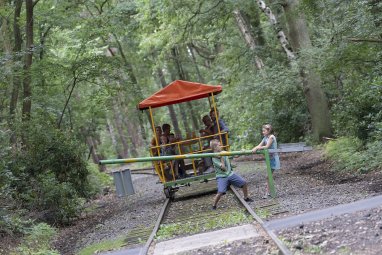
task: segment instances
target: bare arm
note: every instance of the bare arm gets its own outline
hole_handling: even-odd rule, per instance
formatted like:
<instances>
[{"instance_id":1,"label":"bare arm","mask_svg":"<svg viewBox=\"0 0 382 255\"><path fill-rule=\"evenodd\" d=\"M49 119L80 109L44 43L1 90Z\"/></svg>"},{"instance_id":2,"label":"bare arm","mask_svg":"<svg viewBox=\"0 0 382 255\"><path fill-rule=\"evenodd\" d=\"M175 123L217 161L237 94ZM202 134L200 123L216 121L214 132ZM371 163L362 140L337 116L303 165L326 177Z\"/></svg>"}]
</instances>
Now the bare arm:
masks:
<instances>
[{"instance_id":1,"label":"bare arm","mask_svg":"<svg viewBox=\"0 0 382 255\"><path fill-rule=\"evenodd\" d=\"M272 144L274 140L274 136L272 135L271 135L268 140L267 144L263 146L260 146L259 150L260 149L268 149Z\"/></svg>"},{"instance_id":2,"label":"bare arm","mask_svg":"<svg viewBox=\"0 0 382 255\"><path fill-rule=\"evenodd\" d=\"M252 149L252 150L254 154L257 150L262 149L267 149L272 145L274 138L274 137L275 136L271 135L268 140L267 143L268 144L263 145L263 143L262 141L259 145Z\"/></svg>"}]
</instances>

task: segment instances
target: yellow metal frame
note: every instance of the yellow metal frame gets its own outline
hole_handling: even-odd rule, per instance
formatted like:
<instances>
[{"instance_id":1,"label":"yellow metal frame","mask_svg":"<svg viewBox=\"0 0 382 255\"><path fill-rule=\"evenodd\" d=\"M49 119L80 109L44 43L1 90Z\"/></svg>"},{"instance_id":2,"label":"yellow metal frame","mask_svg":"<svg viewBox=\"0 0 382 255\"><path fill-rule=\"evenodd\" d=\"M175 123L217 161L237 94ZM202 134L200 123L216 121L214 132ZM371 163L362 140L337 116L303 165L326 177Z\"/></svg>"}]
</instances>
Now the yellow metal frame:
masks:
<instances>
[{"instance_id":1,"label":"yellow metal frame","mask_svg":"<svg viewBox=\"0 0 382 255\"><path fill-rule=\"evenodd\" d=\"M218 115L215 101L213 93L211 93L213 107L214 109L215 117L218 129L219 139L220 137L220 142L221 146L224 146L222 140L221 132L220 127Z\"/></svg>"},{"instance_id":2,"label":"yellow metal frame","mask_svg":"<svg viewBox=\"0 0 382 255\"><path fill-rule=\"evenodd\" d=\"M183 154L182 146L188 146L190 154L202 153L210 150L211 149L203 149L202 140L214 137L219 136L220 142L223 148L228 151L230 150L230 146L228 140L228 132L221 132L219 122L216 105L213 92L211 93L212 105L214 109L216 121L218 129L218 133L211 135L204 136L200 137L197 137L163 145L159 145L158 136L157 138L155 127L153 115L152 107L149 107L149 111L151 124L155 140L155 146L150 146L150 156L154 157L154 151L156 150L158 155L160 155L161 149L168 146L176 145L180 154ZM165 162L161 161L153 162L155 171L159 177L161 182L164 183L169 182L166 180L165 169ZM172 181L176 181L175 177L176 175L174 171L174 166L173 161L170 161L170 165L172 176ZM194 159L192 159L192 164L194 175L195 176L197 175L196 166ZM197 142L199 146L199 150L194 151L192 148L192 144L196 144ZM223 145L223 141L222 136L225 136L227 143L226 145ZM210 106L211 109L211 102L210 97L208 97Z\"/></svg>"}]
</instances>

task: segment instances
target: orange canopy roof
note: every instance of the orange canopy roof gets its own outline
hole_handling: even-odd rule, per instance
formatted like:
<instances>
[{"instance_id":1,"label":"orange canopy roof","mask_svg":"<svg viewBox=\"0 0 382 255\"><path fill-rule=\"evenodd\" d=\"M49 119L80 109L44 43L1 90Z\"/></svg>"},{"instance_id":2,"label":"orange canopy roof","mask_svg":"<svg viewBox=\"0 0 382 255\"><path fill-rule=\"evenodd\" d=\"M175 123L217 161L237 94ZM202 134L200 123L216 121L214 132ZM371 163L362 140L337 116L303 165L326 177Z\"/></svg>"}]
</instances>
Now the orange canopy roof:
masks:
<instances>
[{"instance_id":1,"label":"orange canopy roof","mask_svg":"<svg viewBox=\"0 0 382 255\"><path fill-rule=\"evenodd\" d=\"M142 110L150 107L154 108L163 106L185 102L203 98L207 97L211 95L211 93L216 94L222 92L222 85L210 85L199 83L180 80L175 80L164 88L155 93L138 104L138 108Z\"/></svg>"}]
</instances>

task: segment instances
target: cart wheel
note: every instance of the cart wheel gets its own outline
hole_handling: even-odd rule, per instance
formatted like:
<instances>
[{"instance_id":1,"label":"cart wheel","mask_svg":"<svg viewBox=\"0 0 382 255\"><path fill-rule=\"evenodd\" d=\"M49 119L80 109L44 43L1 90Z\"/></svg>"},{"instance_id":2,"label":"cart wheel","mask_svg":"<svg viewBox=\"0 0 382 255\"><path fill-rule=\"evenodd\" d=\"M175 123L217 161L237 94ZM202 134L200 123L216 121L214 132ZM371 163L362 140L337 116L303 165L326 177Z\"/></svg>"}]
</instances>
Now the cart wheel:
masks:
<instances>
[{"instance_id":1,"label":"cart wheel","mask_svg":"<svg viewBox=\"0 0 382 255\"><path fill-rule=\"evenodd\" d=\"M170 193L170 200L173 201L175 200L175 191L171 190Z\"/></svg>"},{"instance_id":2,"label":"cart wheel","mask_svg":"<svg viewBox=\"0 0 382 255\"><path fill-rule=\"evenodd\" d=\"M166 197L167 198L168 198L172 201L174 201L175 197L175 195L176 189L170 188L172 187L166 187L168 188L164 188L164 193Z\"/></svg>"},{"instance_id":3,"label":"cart wheel","mask_svg":"<svg viewBox=\"0 0 382 255\"><path fill-rule=\"evenodd\" d=\"M170 188L164 188L164 193L166 197L167 198L171 198L171 193Z\"/></svg>"}]
</instances>

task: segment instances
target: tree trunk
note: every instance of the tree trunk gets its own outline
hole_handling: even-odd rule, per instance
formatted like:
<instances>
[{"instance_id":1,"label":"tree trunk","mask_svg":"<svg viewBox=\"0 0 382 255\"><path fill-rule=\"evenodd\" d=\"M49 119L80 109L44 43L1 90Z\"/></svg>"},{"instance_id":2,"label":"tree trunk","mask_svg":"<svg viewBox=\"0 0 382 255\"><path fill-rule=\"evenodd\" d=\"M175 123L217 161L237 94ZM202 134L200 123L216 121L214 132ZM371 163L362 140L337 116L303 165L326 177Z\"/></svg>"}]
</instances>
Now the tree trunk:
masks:
<instances>
[{"instance_id":1,"label":"tree trunk","mask_svg":"<svg viewBox=\"0 0 382 255\"><path fill-rule=\"evenodd\" d=\"M19 90L21 85L20 72L20 68L19 68L21 60L20 55L19 57L22 46L22 39L19 21L22 7L23 0L16 0L15 3L14 19L13 24L14 46L13 50L14 54L13 73L13 85L11 94L11 98L9 108L9 114L10 114L9 118L10 128L12 132L10 139L11 146L15 146L17 141L16 135L14 131L14 121L17 105L19 94Z\"/></svg>"},{"instance_id":2,"label":"tree trunk","mask_svg":"<svg viewBox=\"0 0 382 255\"><path fill-rule=\"evenodd\" d=\"M114 111L115 125L117 129L119 137L120 142L121 140L123 151L123 158L127 158L129 155L128 150L129 152L129 147L124 134L122 127L122 122L120 113L118 108L115 104L113 108Z\"/></svg>"},{"instance_id":3,"label":"tree trunk","mask_svg":"<svg viewBox=\"0 0 382 255\"><path fill-rule=\"evenodd\" d=\"M277 36L281 45L283 49L287 55L288 59L295 59L295 56L289 45L289 43L282 28L280 27L275 15L273 14L272 10L268 7L264 1L257 1L259 7L268 18L270 23L274 28L277 34Z\"/></svg>"},{"instance_id":4,"label":"tree trunk","mask_svg":"<svg viewBox=\"0 0 382 255\"><path fill-rule=\"evenodd\" d=\"M236 22L243 37L247 45L250 49L253 53L256 49L256 40L254 35L251 30L250 26L241 11L237 9L236 8L233 12ZM264 66L263 62L255 53L254 62L255 60L255 65L258 70L261 70Z\"/></svg>"},{"instance_id":5,"label":"tree trunk","mask_svg":"<svg viewBox=\"0 0 382 255\"><path fill-rule=\"evenodd\" d=\"M135 134L137 134L137 129L134 125L133 122L126 118L122 118L124 126L126 127L127 131L128 132L123 132L128 134L128 136L130 139L132 146L130 146L131 155L134 157L138 157L138 153L137 149L143 145L139 142L139 137Z\"/></svg>"},{"instance_id":6,"label":"tree trunk","mask_svg":"<svg viewBox=\"0 0 382 255\"><path fill-rule=\"evenodd\" d=\"M138 81L133 71L133 67L131 63L128 61L121 44L116 34L113 34L115 40L117 44L118 48L119 51L129 77L135 94L139 101L143 100L144 99L142 91L140 87L139 86ZM138 114L138 118L142 135L142 137L145 141L147 139L146 134L145 128L141 114ZM150 122L150 117L146 111L147 118L148 118Z\"/></svg>"},{"instance_id":7,"label":"tree trunk","mask_svg":"<svg viewBox=\"0 0 382 255\"><path fill-rule=\"evenodd\" d=\"M187 132L185 133L190 133L190 129L188 123L188 121L186 113L184 109L184 104L178 104L179 111L181 116L182 124L183 122L184 130ZM171 79L173 80L173 81L177 79L176 76L175 72L174 72L173 68L170 68Z\"/></svg>"},{"instance_id":8,"label":"tree trunk","mask_svg":"<svg viewBox=\"0 0 382 255\"><path fill-rule=\"evenodd\" d=\"M9 28L9 18L4 16L2 16L1 20L0 18L1 24L0 35L2 39L3 43L3 47L5 58L4 68L6 81L8 81L10 86L7 86L13 88L12 75L11 76L13 63L12 62L12 51L11 38ZM0 100L1 100L0 107L0 123L2 123L2 116L6 116L3 112L3 111L6 107L7 102L6 97L8 97L8 89L6 89L4 93L1 95ZM4 0L0 0L0 10L4 8L6 4Z\"/></svg>"},{"instance_id":9,"label":"tree trunk","mask_svg":"<svg viewBox=\"0 0 382 255\"><path fill-rule=\"evenodd\" d=\"M265 40L264 33L263 28L262 30L261 23L260 14L258 6L256 2L252 2L249 8L250 9L241 10L241 12L244 18L250 26L251 27L251 31L254 36L256 40L256 44L259 46L264 46L266 42Z\"/></svg>"},{"instance_id":10,"label":"tree trunk","mask_svg":"<svg viewBox=\"0 0 382 255\"><path fill-rule=\"evenodd\" d=\"M118 128L120 128L118 132L121 132L121 136L125 137L126 144L130 152L130 155L137 158L138 154L137 149L143 146L144 146L143 138L140 135L139 128L140 128L138 123L130 118L129 115L129 109L128 107L124 105L124 99L121 95L117 95L117 106L115 106L116 111L114 112L119 114L119 118L120 122ZM131 147L129 144L130 141Z\"/></svg>"},{"instance_id":11,"label":"tree trunk","mask_svg":"<svg viewBox=\"0 0 382 255\"><path fill-rule=\"evenodd\" d=\"M177 47L173 47L172 50L172 55L174 59L177 69L178 75L181 81L182 80L187 80L187 78L182 65L180 61L179 51ZM198 124L197 115L194 110L193 106L191 102L186 102L187 107L188 107L191 114L192 125L194 130L198 130L199 125ZM185 110L181 107L180 108L183 112ZM182 113L186 114L185 113L185 112Z\"/></svg>"},{"instance_id":12,"label":"tree trunk","mask_svg":"<svg viewBox=\"0 0 382 255\"><path fill-rule=\"evenodd\" d=\"M177 118L173 105L169 105L168 107L170 116L174 129L175 134L177 135L181 135ZM167 85L162 69L159 67L157 67L157 74L160 80L160 81L162 88L165 88Z\"/></svg>"},{"instance_id":13,"label":"tree trunk","mask_svg":"<svg viewBox=\"0 0 382 255\"><path fill-rule=\"evenodd\" d=\"M311 118L313 136L315 140L319 140L323 137L332 135L329 111L327 99L321 86L322 83L320 77L311 66L307 57L299 59L300 67L300 75L302 82L304 92ZM286 2L283 6L285 13L289 32L289 36L292 47L295 52L311 48L312 46L310 39L306 22L304 15L300 13L298 0L291 0Z\"/></svg>"},{"instance_id":14,"label":"tree trunk","mask_svg":"<svg viewBox=\"0 0 382 255\"><path fill-rule=\"evenodd\" d=\"M186 105L182 104L178 104L179 110L181 114L182 120L184 127L185 132L189 134L190 132L191 134L191 130L188 124L187 114L186 113L184 107Z\"/></svg>"},{"instance_id":15,"label":"tree trunk","mask_svg":"<svg viewBox=\"0 0 382 255\"><path fill-rule=\"evenodd\" d=\"M196 59L194 52L194 49L191 44L188 44L187 47L191 55L193 64L194 64L195 69L197 73L198 77L200 83L205 83L204 77L203 77L201 73L198 65Z\"/></svg>"},{"instance_id":16,"label":"tree trunk","mask_svg":"<svg viewBox=\"0 0 382 255\"><path fill-rule=\"evenodd\" d=\"M30 71L32 63L33 51L33 0L25 0L26 4L26 48L25 63L24 67L25 73L23 83L23 104L22 115L23 121L27 121L30 119L31 109L31 98L32 94L31 83L31 75Z\"/></svg>"},{"instance_id":17,"label":"tree trunk","mask_svg":"<svg viewBox=\"0 0 382 255\"><path fill-rule=\"evenodd\" d=\"M105 172L106 170L106 166L104 165L99 165L99 161L103 159L104 159L103 155L97 153L97 142L93 137L89 136L87 136L86 139L86 143L88 144L90 152L91 155L94 163L98 165L98 167L101 172Z\"/></svg>"},{"instance_id":18,"label":"tree trunk","mask_svg":"<svg viewBox=\"0 0 382 255\"><path fill-rule=\"evenodd\" d=\"M109 118L107 118L107 128L109 132L112 142L112 143L114 147L118 158L123 158L122 154L120 153L118 144L116 136L113 125Z\"/></svg>"}]
</instances>

